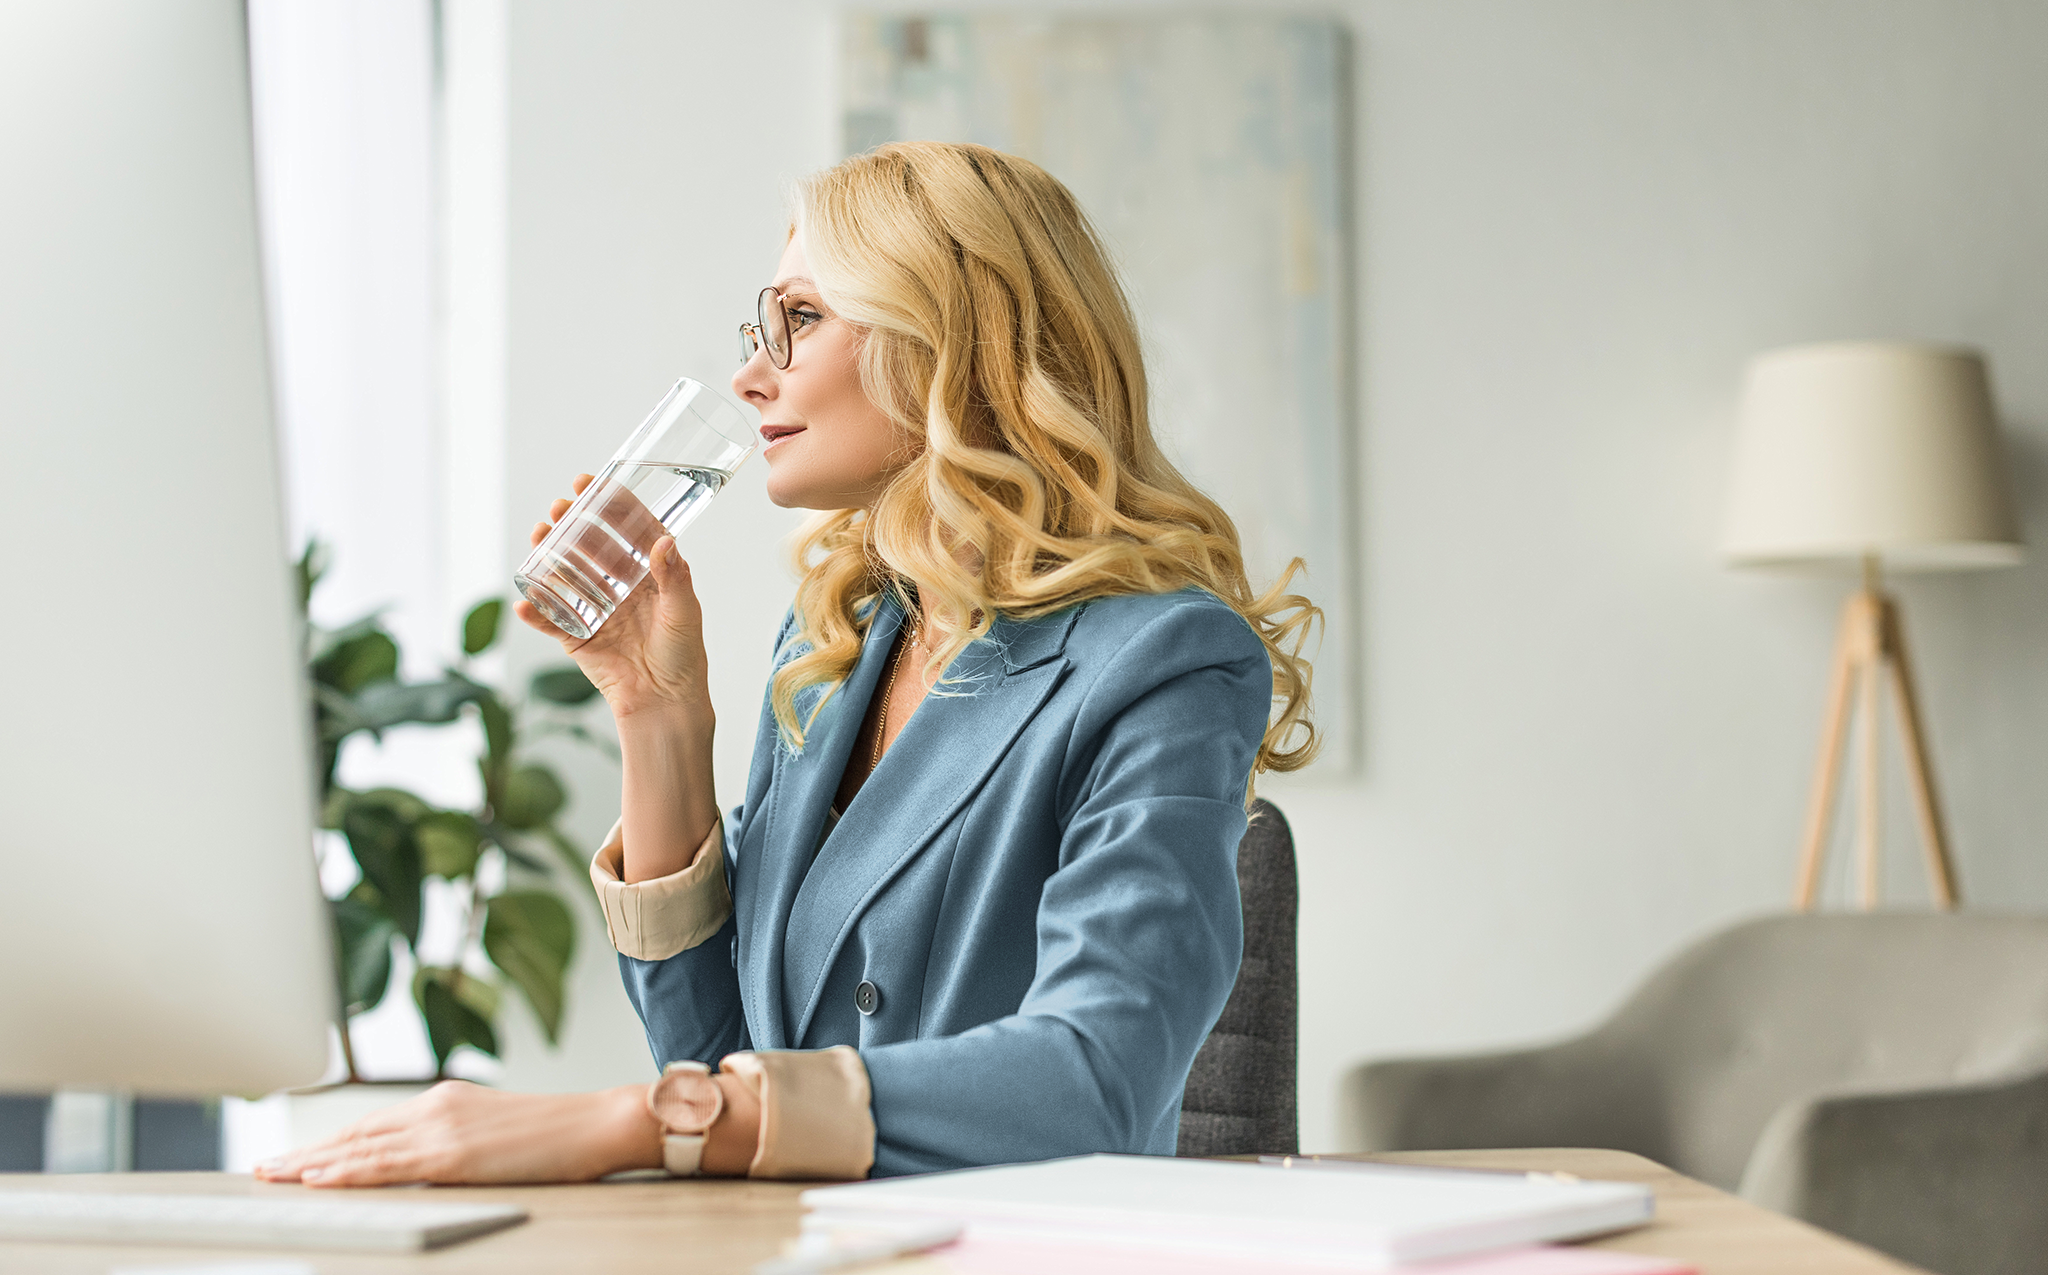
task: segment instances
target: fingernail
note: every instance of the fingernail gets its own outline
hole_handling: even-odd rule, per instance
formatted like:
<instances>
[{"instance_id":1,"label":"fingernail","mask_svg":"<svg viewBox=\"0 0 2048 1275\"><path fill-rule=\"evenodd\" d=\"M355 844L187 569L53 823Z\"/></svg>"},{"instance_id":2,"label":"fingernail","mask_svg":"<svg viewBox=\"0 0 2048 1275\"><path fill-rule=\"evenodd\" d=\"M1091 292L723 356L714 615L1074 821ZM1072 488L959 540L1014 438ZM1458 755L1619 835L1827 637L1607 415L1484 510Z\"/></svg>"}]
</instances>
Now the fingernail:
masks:
<instances>
[{"instance_id":1,"label":"fingernail","mask_svg":"<svg viewBox=\"0 0 2048 1275\"><path fill-rule=\"evenodd\" d=\"M317 1167L304 1169L299 1176L302 1182L315 1180L324 1176L327 1171Z\"/></svg>"}]
</instances>

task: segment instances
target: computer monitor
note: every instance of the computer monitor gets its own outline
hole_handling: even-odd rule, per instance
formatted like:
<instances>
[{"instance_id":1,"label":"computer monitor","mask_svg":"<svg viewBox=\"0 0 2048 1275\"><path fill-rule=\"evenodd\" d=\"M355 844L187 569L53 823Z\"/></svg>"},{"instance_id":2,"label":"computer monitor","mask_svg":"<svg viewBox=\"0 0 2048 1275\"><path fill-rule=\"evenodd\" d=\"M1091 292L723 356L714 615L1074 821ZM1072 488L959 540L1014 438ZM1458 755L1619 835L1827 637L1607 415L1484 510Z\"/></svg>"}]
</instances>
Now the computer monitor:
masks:
<instances>
[{"instance_id":1,"label":"computer monitor","mask_svg":"<svg viewBox=\"0 0 2048 1275\"><path fill-rule=\"evenodd\" d=\"M330 928L312 864L312 748L283 523L260 272L244 18L241 0L0 0L0 515L9 531L0 547L0 848L0 1091L89 1085L168 1094L255 1094L320 1078L335 1001Z\"/></svg>"}]
</instances>

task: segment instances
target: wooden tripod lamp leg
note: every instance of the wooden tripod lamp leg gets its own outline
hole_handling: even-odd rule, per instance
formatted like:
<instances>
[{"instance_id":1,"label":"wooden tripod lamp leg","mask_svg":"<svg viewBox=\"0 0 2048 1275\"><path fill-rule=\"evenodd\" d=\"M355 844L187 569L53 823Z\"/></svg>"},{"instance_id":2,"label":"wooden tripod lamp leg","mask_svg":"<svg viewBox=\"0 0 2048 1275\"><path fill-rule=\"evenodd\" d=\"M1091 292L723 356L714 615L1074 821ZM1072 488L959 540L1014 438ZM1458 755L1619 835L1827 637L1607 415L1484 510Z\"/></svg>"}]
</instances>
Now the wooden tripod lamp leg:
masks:
<instances>
[{"instance_id":1,"label":"wooden tripod lamp leg","mask_svg":"<svg viewBox=\"0 0 2048 1275\"><path fill-rule=\"evenodd\" d=\"M1842 750L1848 723L1851 684L1857 668L1856 652L1861 644L1857 630L1862 614L1860 596L1851 598L1843 613L1832 662L1828 703L1824 719L1819 757L1810 796L1794 903L1802 911L1811 911L1816 904Z\"/></svg>"},{"instance_id":2,"label":"wooden tripod lamp leg","mask_svg":"<svg viewBox=\"0 0 2048 1275\"><path fill-rule=\"evenodd\" d=\"M1936 788L1926 749L1915 687L1896 605L1888 597L1882 604L1881 625L1882 652L1896 696L1910 780L1935 901L1943 910L1954 909L1959 901L1953 862L1947 840Z\"/></svg>"},{"instance_id":3,"label":"wooden tripod lamp leg","mask_svg":"<svg viewBox=\"0 0 2048 1275\"><path fill-rule=\"evenodd\" d=\"M1857 729L1858 771L1858 814L1856 834L1860 909L1873 911L1880 901L1882 868L1881 857L1881 798L1880 703L1882 664L1878 659L1864 659L1858 668L1859 698Z\"/></svg>"}]
</instances>

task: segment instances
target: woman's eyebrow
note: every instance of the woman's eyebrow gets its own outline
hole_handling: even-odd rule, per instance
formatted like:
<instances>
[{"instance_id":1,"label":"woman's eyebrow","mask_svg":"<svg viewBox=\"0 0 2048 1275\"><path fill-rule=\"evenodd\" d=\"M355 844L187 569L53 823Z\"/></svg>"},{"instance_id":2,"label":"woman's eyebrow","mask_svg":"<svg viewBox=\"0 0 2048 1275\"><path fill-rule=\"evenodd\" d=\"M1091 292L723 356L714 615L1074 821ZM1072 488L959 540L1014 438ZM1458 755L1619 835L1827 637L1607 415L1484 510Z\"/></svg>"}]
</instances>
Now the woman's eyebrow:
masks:
<instances>
[{"instance_id":1,"label":"woman's eyebrow","mask_svg":"<svg viewBox=\"0 0 2048 1275\"><path fill-rule=\"evenodd\" d=\"M811 279L800 276L795 276L778 282L772 286L780 293L786 293L799 287L815 291L817 286Z\"/></svg>"}]
</instances>

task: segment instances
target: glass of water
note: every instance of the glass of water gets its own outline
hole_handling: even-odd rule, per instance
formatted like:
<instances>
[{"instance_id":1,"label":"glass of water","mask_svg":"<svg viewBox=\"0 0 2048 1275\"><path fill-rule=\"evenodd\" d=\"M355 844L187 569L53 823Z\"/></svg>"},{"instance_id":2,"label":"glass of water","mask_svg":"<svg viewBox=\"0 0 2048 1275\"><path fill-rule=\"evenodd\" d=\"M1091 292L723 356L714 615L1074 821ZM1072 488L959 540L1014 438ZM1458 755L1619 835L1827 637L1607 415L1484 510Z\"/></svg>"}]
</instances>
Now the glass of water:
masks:
<instances>
[{"instance_id":1,"label":"glass of water","mask_svg":"<svg viewBox=\"0 0 2048 1275\"><path fill-rule=\"evenodd\" d=\"M737 407L698 382L681 378L574 502L513 576L516 587L551 623L577 639L590 638L649 572L653 545L664 535L677 535L700 514L759 441Z\"/></svg>"}]
</instances>

